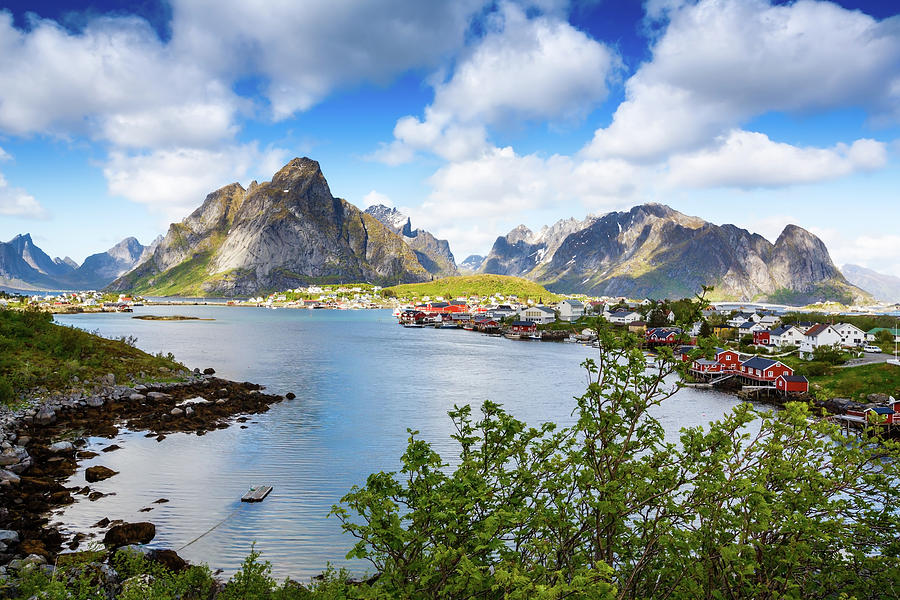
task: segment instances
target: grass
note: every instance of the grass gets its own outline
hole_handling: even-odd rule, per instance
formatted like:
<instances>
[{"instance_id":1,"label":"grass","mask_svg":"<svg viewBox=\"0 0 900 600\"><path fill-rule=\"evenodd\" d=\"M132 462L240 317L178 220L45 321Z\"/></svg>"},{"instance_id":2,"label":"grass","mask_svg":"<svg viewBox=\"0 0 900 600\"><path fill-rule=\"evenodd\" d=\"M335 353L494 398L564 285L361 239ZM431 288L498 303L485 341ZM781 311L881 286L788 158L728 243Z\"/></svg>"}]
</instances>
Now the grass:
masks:
<instances>
[{"instance_id":1,"label":"grass","mask_svg":"<svg viewBox=\"0 0 900 600\"><path fill-rule=\"evenodd\" d=\"M141 372L152 378L185 368L171 357L153 356L133 347L134 339L110 340L75 328L58 325L52 322L52 314L28 308L23 311L0 310L0 402L11 403L30 390L41 387L53 392L71 388L77 381L93 381L112 372L119 383L140 377Z\"/></svg>"},{"instance_id":2,"label":"grass","mask_svg":"<svg viewBox=\"0 0 900 600\"><path fill-rule=\"evenodd\" d=\"M856 367L836 368L826 375L810 377L810 388L819 399L842 398L848 398L857 401L865 401L867 395L873 393L885 393L900 398L900 366L883 363L876 363Z\"/></svg>"},{"instance_id":3,"label":"grass","mask_svg":"<svg viewBox=\"0 0 900 600\"><path fill-rule=\"evenodd\" d=\"M537 283L521 278L509 276L488 274L448 277L429 282L414 284L404 284L385 288L399 298L421 298L425 296L434 297L441 296L447 299L476 296L487 297L497 294L505 296L516 296L520 301L529 298L546 303L560 301L562 297L549 291Z\"/></svg>"}]
</instances>

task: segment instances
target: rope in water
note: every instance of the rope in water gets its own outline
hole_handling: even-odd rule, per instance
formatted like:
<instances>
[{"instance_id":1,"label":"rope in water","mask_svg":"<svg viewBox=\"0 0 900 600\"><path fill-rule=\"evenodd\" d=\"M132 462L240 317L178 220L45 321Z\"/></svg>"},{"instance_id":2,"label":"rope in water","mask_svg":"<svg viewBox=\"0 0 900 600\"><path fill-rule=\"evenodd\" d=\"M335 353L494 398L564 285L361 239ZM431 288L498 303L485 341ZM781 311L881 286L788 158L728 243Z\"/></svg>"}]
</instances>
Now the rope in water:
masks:
<instances>
[{"instance_id":1,"label":"rope in water","mask_svg":"<svg viewBox=\"0 0 900 600\"><path fill-rule=\"evenodd\" d=\"M178 549L177 552L181 552L185 548L193 544L212 532L220 526L238 512L242 507L238 507L214 525L209 529Z\"/></svg>"}]
</instances>

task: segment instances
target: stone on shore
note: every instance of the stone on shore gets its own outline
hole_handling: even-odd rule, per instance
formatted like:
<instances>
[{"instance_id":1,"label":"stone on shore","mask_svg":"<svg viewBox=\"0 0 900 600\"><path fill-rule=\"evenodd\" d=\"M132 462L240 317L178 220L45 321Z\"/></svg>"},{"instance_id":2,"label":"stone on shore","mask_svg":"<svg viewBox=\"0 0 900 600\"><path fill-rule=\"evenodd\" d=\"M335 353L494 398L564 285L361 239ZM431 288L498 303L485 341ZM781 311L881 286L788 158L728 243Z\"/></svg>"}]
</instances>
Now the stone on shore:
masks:
<instances>
[{"instance_id":1,"label":"stone on shore","mask_svg":"<svg viewBox=\"0 0 900 600\"><path fill-rule=\"evenodd\" d=\"M119 473L107 467L98 465L96 466L88 467L85 472L85 478L87 482L92 483L105 480Z\"/></svg>"},{"instance_id":2,"label":"stone on shore","mask_svg":"<svg viewBox=\"0 0 900 600\"><path fill-rule=\"evenodd\" d=\"M20 538L18 532L11 530L0 530L0 542L7 544L14 544L19 542Z\"/></svg>"},{"instance_id":3,"label":"stone on shore","mask_svg":"<svg viewBox=\"0 0 900 600\"><path fill-rule=\"evenodd\" d=\"M66 453L73 452L75 448L71 442L65 441L61 441L50 445L48 448L53 454Z\"/></svg>"},{"instance_id":4,"label":"stone on shore","mask_svg":"<svg viewBox=\"0 0 900 600\"><path fill-rule=\"evenodd\" d=\"M150 542L155 536L156 530L154 524L147 522L139 522L137 523L126 523L111 527L106 533L103 540L104 545L108 547L115 548L135 544L145 544Z\"/></svg>"},{"instance_id":5,"label":"stone on shore","mask_svg":"<svg viewBox=\"0 0 900 600\"><path fill-rule=\"evenodd\" d=\"M57 418L56 414L54 410L50 408L45 406L40 409L37 413L34 418L34 422L38 425L46 426L51 424L55 422Z\"/></svg>"},{"instance_id":6,"label":"stone on shore","mask_svg":"<svg viewBox=\"0 0 900 600\"><path fill-rule=\"evenodd\" d=\"M92 396L86 399L86 403L88 407L94 408L98 408L103 406L105 402L103 398L99 396Z\"/></svg>"}]
</instances>

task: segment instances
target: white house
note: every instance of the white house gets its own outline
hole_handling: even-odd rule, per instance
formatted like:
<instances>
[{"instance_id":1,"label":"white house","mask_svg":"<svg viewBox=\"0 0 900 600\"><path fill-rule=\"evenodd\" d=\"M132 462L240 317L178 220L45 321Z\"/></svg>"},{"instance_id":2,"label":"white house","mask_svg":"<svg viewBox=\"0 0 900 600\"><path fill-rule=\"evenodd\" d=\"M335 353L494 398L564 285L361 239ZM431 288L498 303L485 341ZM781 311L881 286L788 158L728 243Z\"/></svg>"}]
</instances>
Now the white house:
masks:
<instances>
[{"instance_id":1,"label":"white house","mask_svg":"<svg viewBox=\"0 0 900 600\"><path fill-rule=\"evenodd\" d=\"M621 309L610 312L604 312L604 317L611 323L626 324L632 323L636 321L641 320L642 316L638 312L626 309Z\"/></svg>"},{"instance_id":2,"label":"white house","mask_svg":"<svg viewBox=\"0 0 900 600\"><path fill-rule=\"evenodd\" d=\"M757 322L764 327L762 328L770 329L776 326L780 323L780 318L774 315L769 314L761 317L761 319Z\"/></svg>"},{"instance_id":3,"label":"white house","mask_svg":"<svg viewBox=\"0 0 900 600\"><path fill-rule=\"evenodd\" d=\"M770 344L778 347L793 346L800 346L804 340L805 332L797 327L790 325L775 328L770 331Z\"/></svg>"},{"instance_id":4,"label":"white house","mask_svg":"<svg viewBox=\"0 0 900 600\"><path fill-rule=\"evenodd\" d=\"M573 299L566 299L558 303L557 308L561 320L568 321L575 321L584 315L585 309L583 302Z\"/></svg>"},{"instance_id":5,"label":"white house","mask_svg":"<svg viewBox=\"0 0 900 600\"><path fill-rule=\"evenodd\" d=\"M800 346L800 355L811 355L816 348L826 346L833 346L841 344L841 335L834 327L828 324L817 324L812 327L805 333L803 341Z\"/></svg>"},{"instance_id":6,"label":"white house","mask_svg":"<svg viewBox=\"0 0 900 600\"><path fill-rule=\"evenodd\" d=\"M841 345L851 347L856 347L865 345L866 341L866 334L859 328L849 323L840 323L834 326L841 336Z\"/></svg>"},{"instance_id":7,"label":"white house","mask_svg":"<svg viewBox=\"0 0 900 600\"><path fill-rule=\"evenodd\" d=\"M522 320L538 324L545 324L555 322L556 318L555 312L551 309L543 306L536 306L527 308L520 313Z\"/></svg>"},{"instance_id":8,"label":"white house","mask_svg":"<svg viewBox=\"0 0 900 600\"><path fill-rule=\"evenodd\" d=\"M726 321L726 324L732 327L736 328L749 321L756 323L760 321L761 317L755 313L738 313Z\"/></svg>"}]
</instances>

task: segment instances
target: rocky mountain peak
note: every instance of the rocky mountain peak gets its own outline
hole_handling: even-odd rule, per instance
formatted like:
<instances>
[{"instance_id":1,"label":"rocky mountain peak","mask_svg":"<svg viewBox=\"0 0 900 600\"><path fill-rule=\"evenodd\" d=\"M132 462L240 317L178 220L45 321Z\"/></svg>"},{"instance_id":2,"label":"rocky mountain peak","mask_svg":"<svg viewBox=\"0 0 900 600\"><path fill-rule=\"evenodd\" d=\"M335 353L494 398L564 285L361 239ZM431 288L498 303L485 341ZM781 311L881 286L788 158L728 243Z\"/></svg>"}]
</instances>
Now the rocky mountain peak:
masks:
<instances>
[{"instance_id":1,"label":"rocky mountain peak","mask_svg":"<svg viewBox=\"0 0 900 600\"><path fill-rule=\"evenodd\" d=\"M400 233L407 237L415 237L418 231L411 228L411 219L399 211L395 208L379 204L370 206L364 211L374 217L382 223L390 228L396 233Z\"/></svg>"},{"instance_id":2,"label":"rocky mountain peak","mask_svg":"<svg viewBox=\"0 0 900 600\"><path fill-rule=\"evenodd\" d=\"M306 157L301 158L293 158L274 175L271 181L273 185L298 181L299 180L320 178L324 179L319 163Z\"/></svg>"},{"instance_id":3,"label":"rocky mountain peak","mask_svg":"<svg viewBox=\"0 0 900 600\"><path fill-rule=\"evenodd\" d=\"M528 227L521 223L507 234L506 239L509 244L514 245L521 241L527 243L533 243L532 241L534 234Z\"/></svg>"}]
</instances>

